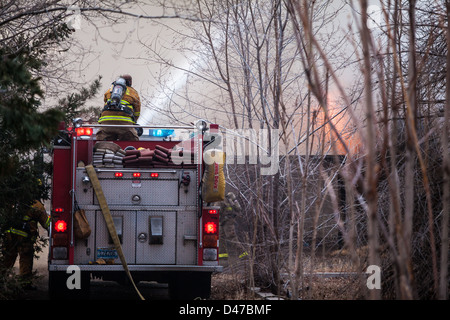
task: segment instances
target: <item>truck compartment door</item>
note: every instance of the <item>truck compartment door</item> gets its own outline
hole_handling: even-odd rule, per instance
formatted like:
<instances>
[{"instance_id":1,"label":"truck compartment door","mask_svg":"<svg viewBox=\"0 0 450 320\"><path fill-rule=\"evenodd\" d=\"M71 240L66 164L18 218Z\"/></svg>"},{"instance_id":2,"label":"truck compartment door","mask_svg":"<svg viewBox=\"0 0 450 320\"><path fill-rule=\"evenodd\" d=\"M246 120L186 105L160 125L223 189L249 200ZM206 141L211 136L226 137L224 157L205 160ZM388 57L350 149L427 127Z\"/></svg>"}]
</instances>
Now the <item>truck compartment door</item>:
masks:
<instances>
[{"instance_id":1,"label":"truck compartment door","mask_svg":"<svg viewBox=\"0 0 450 320\"><path fill-rule=\"evenodd\" d=\"M117 233L121 242L122 249L127 263L130 264L135 264L136 257L135 256L135 232L136 218L135 211L119 211L111 210L111 215L114 221ZM110 236L101 210L96 210L96 229L95 233L96 237L95 252L95 258L108 258L108 255L113 254L114 249L114 245ZM114 261L115 264L121 264L120 258L116 257Z\"/></svg>"},{"instance_id":2,"label":"truck compartment door","mask_svg":"<svg viewBox=\"0 0 450 320\"><path fill-rule=\"evenodd\" d=\"M94 237L95 226L96 212L92 210L85 211L87 220L92 229L91 235L86 239L78 240L80 239L75 239L74 256L74 264L87 264L91 261L94 261L95 247L95 235Z\"/></svg>"},{"instance_id":3,"label":"truck compartment door","mask_svg":"<svg viewBox=\"0 0 450 320\"><path fill-rule=\"evenodd\" d=\"M177 256L176 263L186 265L193 265L197 263L197 223L198 220L196 211L184 211L178 212L177 231Z\"/></svg>"},{"instance_id":4,"label":"truck compartment door","mask_svg":"<svg viewBox=\"0 0 450 320\"><path fill-rule=\"evenodd\" d=\"M176 230L176 211L138 211L137 215L135 240L136 242L136 264L175 264Z\"/></svg>"}]
</instances>

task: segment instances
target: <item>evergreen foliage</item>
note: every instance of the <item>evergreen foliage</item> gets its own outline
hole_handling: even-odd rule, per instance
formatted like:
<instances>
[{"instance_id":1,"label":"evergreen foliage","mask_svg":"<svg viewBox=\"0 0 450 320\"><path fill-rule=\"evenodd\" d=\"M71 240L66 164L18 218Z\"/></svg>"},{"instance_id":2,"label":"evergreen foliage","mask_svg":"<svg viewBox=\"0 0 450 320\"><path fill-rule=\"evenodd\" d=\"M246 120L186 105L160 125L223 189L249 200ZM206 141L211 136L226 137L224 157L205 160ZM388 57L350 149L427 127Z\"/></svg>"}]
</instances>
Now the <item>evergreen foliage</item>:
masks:
<instances>
[{"instance_id":1,"label":"evergreen foliage","mask_svg":"<svg viewBox=\"0 0 450 320\"><path fill-rule=\"evenodd\" d=\"M42 111L42 101L45 94L41 86L41 78L35 76L46 64L46 53L49 48L56 46L70 36L71 30L64 24L60 25L56 24L48 27L48 31L32 41L18 38L14 39L14 43L6 41L0 41L0 191L0 245L7 229L23 220L23 216L35 199L44 200L48 199L50 186L48 182L51 172L51 164L43 162L43 149L51 149L51 142L58 132L58 126L61 121L69 122L75 116L80 114L86 101L94 96L100 86L100 77L86 88L82 88L79 93L73 93L60 100L58 106ZM0 266L0 283L5 287L1 288L1 292L19 292L15 289L6 284L14 283L8 270L3 270ZM43 241L38 241L35 249L38 253ZM8 297L0 295L0 299L8 299Z\"/></svg>"},{"instance_id":2,"label":"evergreen foliage","mask_svg":"<svg viewBox=\"0 0 450 320\"><path fill-rule=\"evenodd\" d=\"M69 94L65 97L59 100L58 108L63 111L64 115L64 122L69 125L73 119L80 117L95 118L97 119L100 114L101 109L97 108L87 108L83 107L89 99L93 98L97 94L99 89L101 85L101 75L86 87L81 88L78 92Z\"/></svg>"}]
</instances>

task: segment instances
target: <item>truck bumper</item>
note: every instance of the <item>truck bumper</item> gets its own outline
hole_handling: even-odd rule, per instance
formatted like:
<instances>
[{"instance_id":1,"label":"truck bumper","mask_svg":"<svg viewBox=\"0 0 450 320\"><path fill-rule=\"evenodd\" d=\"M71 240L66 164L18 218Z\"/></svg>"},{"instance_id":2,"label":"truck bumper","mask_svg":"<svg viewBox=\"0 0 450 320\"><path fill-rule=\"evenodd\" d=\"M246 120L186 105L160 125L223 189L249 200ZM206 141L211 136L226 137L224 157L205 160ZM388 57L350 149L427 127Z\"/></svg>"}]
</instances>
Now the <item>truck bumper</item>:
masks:
<instances>
[{"instance_id":1,"label":"truck bumper","mask_svg":"<svg viewBox=\"0 0 450 320\"><path fill-rule=\"evenodd\" d=\"M132 272L161 272L159 271L168 272L194 271L197 272L222 272L224 267L219 265L215 266L204 266L182 265L128 265L128 269ZM114 265L77 265L81 271L97 272L120 271L124 271L123 265L116 264ZM50 264L48 268L49 271L67 271L70 265L64 265Z\"/></svg>"}]
</instances>

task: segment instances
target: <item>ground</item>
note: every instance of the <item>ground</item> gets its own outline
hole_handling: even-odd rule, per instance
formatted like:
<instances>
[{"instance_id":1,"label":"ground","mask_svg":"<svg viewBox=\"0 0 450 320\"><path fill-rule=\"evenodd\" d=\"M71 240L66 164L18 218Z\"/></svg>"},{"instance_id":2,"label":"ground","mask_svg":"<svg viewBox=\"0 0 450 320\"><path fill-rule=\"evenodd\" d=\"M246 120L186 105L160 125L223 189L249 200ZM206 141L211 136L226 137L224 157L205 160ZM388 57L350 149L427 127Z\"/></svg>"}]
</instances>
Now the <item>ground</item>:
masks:
<instances>
[{"instance_id":1,"label":"ground","mask_svg":"<svg viewBox=\"0 0 450 320\"><path fill-rule=\"evenodd\" d=\"M348 255L344 252L338 251L327 256L326 259L317 259L314 270L315 276L311 278L305 275L304 285L299 294L301 299L324 300L345 300L360 299L364 298L364 293L361 289L360 282L356 277L351 274L352 270ZM242 277L230 272L228 268L225 268L225 272L213 275L212 281L211 300L238 300L263 299L263 296L255 293L255 290L251 290L246 286L246 282ZM48 273L47 266L48 246L44 246L39 254L39 258L34 260L34 267L37 277L34 283L36 290L26 291L22 298L28 300L48 300ZM100 281L95 281L93 286L94 296L96 291L100 296L104 296L103 292L107 292L105 299L113 297L116 299L136 299L135 292L129 288L123 288L115 283ZM140 286L145 293L150 299L163 300L168 299L168 291L167 286L154 283L141 283ZM279 296L284 299L289 299L287 290ZM305 262L305 273L309 272L309 265L307 259ZM345 276L336 276L334 272L350 273ZM17 273L19 264L17 260L13 270ZM46 235L46 230L39 230L42 236ZM261 292L269 291L262 288ZM284 288L288 288L287 284Z\"/></svg>"}]
</instances>

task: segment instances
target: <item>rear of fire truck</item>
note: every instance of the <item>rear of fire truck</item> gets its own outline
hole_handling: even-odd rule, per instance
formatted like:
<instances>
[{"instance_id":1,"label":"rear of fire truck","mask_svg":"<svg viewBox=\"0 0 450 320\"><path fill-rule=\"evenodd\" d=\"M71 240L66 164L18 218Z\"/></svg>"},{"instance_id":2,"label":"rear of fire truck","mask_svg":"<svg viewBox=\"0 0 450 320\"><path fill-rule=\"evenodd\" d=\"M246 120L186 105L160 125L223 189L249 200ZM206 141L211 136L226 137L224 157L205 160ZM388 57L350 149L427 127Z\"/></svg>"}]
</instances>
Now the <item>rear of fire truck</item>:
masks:
<instances>
[{"instance_id":1,"label":"rear of fire truck","mask_svg":"<svg viewBox=\"0 0 450 320\"><path fill-rule=\"evenodd\" d=\"M90 278L127 282L127 276L109 231L96 193L85 165L93 166L113 221L126 264L135 283L142 281L156 281L169 284L169 291L172 298L209 298L212 273L221 271L218 261L219 208L205 202L201 192L206 165L203 157L205 150L219 140L218 125L207 126L203 120L198 125L190 127L142 127L143 131L139 141L113 141L116 150L104 151L95 139L96 125L87 126L79 123L72 130L62 130L59 138L55 140L53 156L53 179L51 207L52 223L50 234L49 263L49 290L51 297L89 297ZM83 209L92 233L82 240L74 235L74 214L77 209ZM76 272L80 277L78 287L69 285Z\"/></svg>"}]
</instances>

